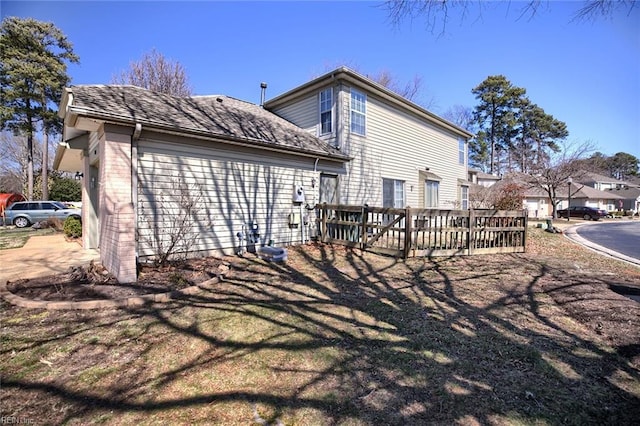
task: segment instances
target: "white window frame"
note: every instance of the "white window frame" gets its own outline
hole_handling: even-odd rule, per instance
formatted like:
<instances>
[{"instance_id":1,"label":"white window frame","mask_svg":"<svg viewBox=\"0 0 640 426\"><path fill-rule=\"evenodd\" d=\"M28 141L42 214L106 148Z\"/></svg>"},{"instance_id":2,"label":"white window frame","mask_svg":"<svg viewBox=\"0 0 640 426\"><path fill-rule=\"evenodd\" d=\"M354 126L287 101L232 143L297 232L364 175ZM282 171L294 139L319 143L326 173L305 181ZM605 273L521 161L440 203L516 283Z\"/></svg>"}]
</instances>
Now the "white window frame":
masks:
<instances>
[{"instance_id":1,"label":"white window frame","mask_svg":"<svg viewBox=\"0 0 640 426\"><path fill-rule=\"evenodd\" d=\"M425 194L424 198L425 208L429 209L438 208L439 206L439 191L440 181L428 179L424 181ZM433 186L435 189L435 199L431 199L431 195L430 186Z\"/></svg>"},{"instance_id":2,"label":"white window frame","mask_svg":"<svg viewBox=\"0 0 640 426\"><path fill-rule=\"evenodd\" d=\"M320 91L318 98L319 100L319 134L322 135L333 134L333 90L331 87ZM329 128L327 132L323 128L323 114L327 113L329 114Z\"/></svg>"},{"instance_id":3,"label":"white window frame","mask_svg":"<svg viewBox=\"0 0 640 426\"><path fill-rule=\"evenodd\" d=\"M466 155L466 141L462 138L458 138L458 142L459 164L464 166L467 162Z\"/></svg>"},{"instance_id":4,"label":"white window frame","mask_svg":"<svg viewBox=\"0 0 640 426\"><path fill-rule=\"evenodd\" d=\"M405 199L406 195L405 190L405 181L394 179L384 178L382 183L383 187L383 206L386 207L400 208L404 208L406 204ZM385 199L385 186L388 186L389 184L393 185L392 200Z\"/></svg>"},{"instance_id":5,"label":"white window frame","mask_svg":"<svg viewBox=\"0 0 640 426\"><path fill-rule=\"evenodd\" d=\"M461 209L464 210L468 210L469 208L469 187L465 185L461 185L463 186L460 186L460 199Z\"/></svg>"},{"instance_id":6,"label":"white window frame","mask_svg":"<svg viewBox=\"0 0 640 426\"><path fill-rule=\"evenodd\" d=\"M350 132L354 134L365 136L366 134L366 110L367 98L366 94L355 89L351 88L350 93ZM362 125L360 130L360 124L358 124L356 129L354 117L362 118Z\"/></svg>"}]
</instances>

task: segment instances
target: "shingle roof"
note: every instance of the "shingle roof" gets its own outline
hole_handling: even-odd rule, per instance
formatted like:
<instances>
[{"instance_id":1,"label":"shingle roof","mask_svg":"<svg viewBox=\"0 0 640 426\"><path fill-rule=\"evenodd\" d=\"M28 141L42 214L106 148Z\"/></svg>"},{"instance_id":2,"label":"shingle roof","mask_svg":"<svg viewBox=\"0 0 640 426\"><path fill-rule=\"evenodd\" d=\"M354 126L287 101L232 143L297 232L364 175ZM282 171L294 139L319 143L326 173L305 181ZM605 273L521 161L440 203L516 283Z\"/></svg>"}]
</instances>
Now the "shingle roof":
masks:
<instances>
[{"instance_id":1,"label":"shingle roof","mask_svg":"<svg viewBox=\"0 0 640 426\"><path fill-rule=\"evenodd\" d=\"M618 189L614 189L608 190L605 192L610 192L614 194L618 195L626 199L636 199L640 198L640 188L630 187L626 187L628 188Z\"/></svg>"},{"instance_id":2,"label":"shingle roof","mask_svg":"<svg viewBox=\"0 0 640 426\"><path fill-rule=\"evenodd\" d=\"M581 186L574 194L572 189L571 197L577 199L583 199L581 198L590 199L606 199L611 200L616 199L620 199L624 198L609 191L604 191L598 190L589 186Z\"/></svg>"},{"instance_id":3,"label":"shingle roof","mask_svg":"<svg viewBox=\"0 0 640 426\"><path fill-rule=\"evenodd\" d=\"M257 105L222 95L209 96L177 97L159 93L135 86L113 85L80 85L69 88L71 103L68 111L76 114L114 122L133 123L137 122L160 130L170 130L188 134L197 134L202 136L217 137L247 144L346 160L348 157L335 148L306 131Z\"/></svg>"},{"instance_id":4,"label":"shingle roof","mask_svg":"<svg viewBox=\"0 0 640 426\"><path fill-rule=\"evenodd\" d=\"M607 176L593 172L586 171L582 176L576 179L578 181L584 183L589 183L593 182L602 183L609 183L624 184L625 182L620 180L613 177Z\"/></svg>"}]
</instances>

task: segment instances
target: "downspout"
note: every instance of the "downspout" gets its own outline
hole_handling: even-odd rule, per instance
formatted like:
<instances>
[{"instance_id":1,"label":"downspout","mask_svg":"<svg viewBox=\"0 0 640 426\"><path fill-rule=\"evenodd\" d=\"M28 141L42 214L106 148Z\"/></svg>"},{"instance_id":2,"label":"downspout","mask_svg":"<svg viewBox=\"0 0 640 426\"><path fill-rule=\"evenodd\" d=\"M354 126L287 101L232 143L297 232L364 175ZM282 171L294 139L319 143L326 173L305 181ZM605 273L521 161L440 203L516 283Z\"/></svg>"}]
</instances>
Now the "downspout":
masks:
<instances>
[{"instance_id":1,"label":"downspout","mask_svg":"<svg viewBox=\"0 0 640 426\"><path fill-rule=\"evenodd\" d=\"M142 129L142 123L136 122L132 137L131 148L131 196L133 211L134 243L135 245L134 250L136 263L137 265L139 257L138 244L138 191L137 193L138 185L138 141L140 137Z\"/></svg>"}]
</instances>

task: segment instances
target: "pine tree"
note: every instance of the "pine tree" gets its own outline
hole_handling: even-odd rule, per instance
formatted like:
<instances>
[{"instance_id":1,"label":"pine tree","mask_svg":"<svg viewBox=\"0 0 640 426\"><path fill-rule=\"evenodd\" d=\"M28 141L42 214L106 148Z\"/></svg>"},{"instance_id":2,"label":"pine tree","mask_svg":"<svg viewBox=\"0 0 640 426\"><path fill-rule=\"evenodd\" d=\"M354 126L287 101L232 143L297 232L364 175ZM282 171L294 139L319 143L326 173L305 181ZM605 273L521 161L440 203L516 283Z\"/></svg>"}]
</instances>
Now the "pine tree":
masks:
<instances>
[{"instance_id":1,"label":"pine tree","mask_svg":"<svg viewBox=\"0 0 640 426\"><path fill-rule=\"evenodd\" d=\"M51 23L43 22L30 18L9 17L2 21L0 28L0 88L2 95L0 110L0 124L2 129L7 129L27 137L27 199L33 199L33 139L39 123L46 132L56 126L57 118L55 109L50 107L59 103L63 88L71 81L67 73L67 63L78 63L78 58L73 52L72 45L61 31Z\"/></svg>"},{"instance_id":2,"label":"pine tree","mask_svg":"<svg viewBox=\"0 0 640 426\"><path fill-rule=\"evenodd\" d=\"M500 158L497 158L498 152L510 152L513 145L513 140L516 134L516 119L515 110L521 97L527 93L525 89L514 86L502 75L488 76L482 83L471 91L480 102L474 109L474 121L478 128L485 132L490 156L490 173L496 172L496 163L500 163Z\"/></svg>"}]
</instances>

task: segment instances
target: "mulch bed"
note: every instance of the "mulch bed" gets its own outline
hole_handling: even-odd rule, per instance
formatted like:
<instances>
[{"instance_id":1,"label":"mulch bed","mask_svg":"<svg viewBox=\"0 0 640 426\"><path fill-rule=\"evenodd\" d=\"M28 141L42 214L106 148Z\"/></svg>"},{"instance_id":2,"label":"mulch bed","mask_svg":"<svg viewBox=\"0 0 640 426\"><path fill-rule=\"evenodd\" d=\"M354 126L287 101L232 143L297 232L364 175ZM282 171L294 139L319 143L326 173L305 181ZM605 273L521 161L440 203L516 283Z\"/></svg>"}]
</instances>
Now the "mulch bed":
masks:
<instances>
[{"instance_id":1,"label":"mulch bed","mask_svg":"<svg viewBox=\"0 0 640 426\"><path fill-rule=\"evenodd\" d=\"M70 268L66 273L30 279L22 279L9 282L7 286L8 290L19 296L33 300L60 301L114 300L148 294L168 292L199 284L219 275L228 269L228 263L218 258L211 257L191 259L179 262L175 262L165 266L141 265L137 282L126 284L120 283L100 265L91 264L87 267Z\"/></svg>"}]
</instances>

